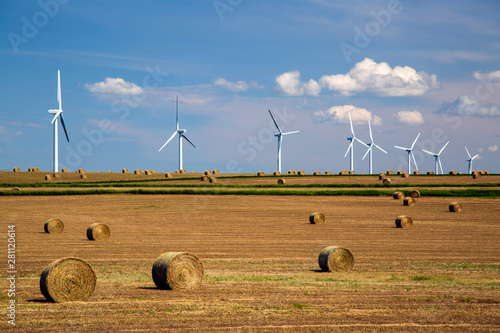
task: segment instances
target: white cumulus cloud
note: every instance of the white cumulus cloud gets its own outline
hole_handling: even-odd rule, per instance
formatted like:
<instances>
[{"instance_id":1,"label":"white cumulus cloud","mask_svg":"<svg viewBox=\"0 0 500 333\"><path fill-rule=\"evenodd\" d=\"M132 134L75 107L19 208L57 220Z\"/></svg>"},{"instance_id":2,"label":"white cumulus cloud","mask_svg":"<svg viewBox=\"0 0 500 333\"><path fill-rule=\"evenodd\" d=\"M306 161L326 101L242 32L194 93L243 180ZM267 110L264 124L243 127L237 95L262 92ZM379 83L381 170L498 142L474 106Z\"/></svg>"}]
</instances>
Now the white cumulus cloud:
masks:
<instances>
[{"instance_id":1,"label":"white cumulus cloud","mask_svg":"<svg viewBox=\"0 0 500 333\"><path fill-rule=\"evenodd\" d=\"M488 151L494 152L498 151L498 147L499 146L496 145L488 147Z\"/></svg>"},{"instance_id":2,"label":"white cumulus cloud","mask_svg":"<svg viewBox=\"0 0 500 333\"><path fill-rule=\"evenodd\" d=\"M142 88L133 83L127 82L121 78L106 78L105 81L93 83L94 84L85 84L85 88L91 92L96 93L102 93L122 95L140 95L144 92Z\"/></svg>"},{"instance_id":3,"label":"white cumulus cloud","mask_svg":"<svg viewBox=\"0 0 500 333\"><path fill-rule=\"evenodd\" d=\"M402 124L412 126L418 126L423 124L424 120L422 114L418 111L406 111L402 110L404 111L400 111L396 114L394 114L396 121Z\"/></svg>"},{"instance_id":4,"label":"white cumulus cloud","mask_svg":"<svg viewBox=\"0 0 500 333\"><path fill-rule=\"evenodd\" d=\"M500 107L492 103L484 105L480 105L477 100L477 99L464 94L460 96L453 102L444 102L441 106L435 113L439 114L443 114L465 116L487 117L496 116L500 116Z\"/></svg>"},{"instance_id":5,"label":"white cumulus cloud","mask_svg":"<svg viewBox=\"0 0 500 333\"><path fill-rule=\"evenodd\" d=\"M350 111L353 123L366 123L370 120L372 124L377 126L382 124L382 120L380 117L373 115L373 113L364 108L357 107L352 105L343 105L341 106L334 106L330 108L326 111L319 111L315 112L313 116L316 121L323 123L340 123L344 124L349 123L349 113Z\"/></svg>"},{"instance_id":6,"label":"white cumulus cloud","mask_svg":"<svg viewBox=\"0 0 500 333\"><path fill-rule=\"evenodd\" d=\"M437 88L439 85L435 74L430 75L423 71L419 72L408 66L403 67L399 66L392 68L385 62L377 63L372 59L366 58L363 61L356 63L352 69L346 74L323 75L319 81L321 86L333 91L336 91L345 96L353 95L359 92L367 92L382 96L415 96L422 95L430 89Z\"/></svg>"},{"instance_id":7,"label":"white cumulus cloud","mask_svg":"<svg viewBox=\"0 0 500 333\"><path fill-rule=\"evenodd\" d=\"M483 81L487 81L491 83L500 83L500 70L495 71L490 73L483 73L480 71L476 71L473 73L473 77L478 80Z\"/></svg>"},{"instance_id":8,"label":"white cumulus cloud","mask_svg":"<svg viewBox=\"0 0 500 333\"><path fill-rule=\"evenodd\" d=\"M287 96L301 96L303 95L318 96L321 90L320 84L316 80L311 79L307 82L300 82L300 71L290 71L276 76L275 80L277 84L276 88L278 92L283 94Z\"/></svg>"},{"instance_id":9,"label":"white cumulus cloud","mask_svg":"<svg viewBox=\"0 0 500 333\"><path fill-rule=\"evenodd\" d=\"M255 81L253 81L249 83L246 82L241 80L236 82L227 81L226 79L222 78L217 78L214 82L215 85L229 90L235 92L243 92L248 90L249 89L263 88L264 87L260 85Z\"/></svg>"}]
</instances>

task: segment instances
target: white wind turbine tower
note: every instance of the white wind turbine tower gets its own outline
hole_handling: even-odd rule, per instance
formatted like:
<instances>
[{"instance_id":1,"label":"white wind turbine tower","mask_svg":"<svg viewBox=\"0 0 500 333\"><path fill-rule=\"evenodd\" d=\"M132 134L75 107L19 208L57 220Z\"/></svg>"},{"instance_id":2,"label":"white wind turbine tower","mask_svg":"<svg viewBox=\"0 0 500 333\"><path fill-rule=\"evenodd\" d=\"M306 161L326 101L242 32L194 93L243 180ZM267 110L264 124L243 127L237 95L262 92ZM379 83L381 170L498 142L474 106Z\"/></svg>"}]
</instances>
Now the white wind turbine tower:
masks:
<instances>
[{"instance_id":1,"label":"white wind turbine tower","mask_svg":"<svg viewBox=\"0 0 500 333\"><path fill-rule=\"evenodd\" d=\"M443 174L443 170L440 158L440 155L447 145L448 145L449 141L448 141L441 149L438 154L425 150L422 149L422 150L427 153L434 156L435 160L435 173L437 176L438 172L438 163L441 171L441 174Z\"/></svg>"},{"instance_id":2,"label":"white wind turbine tower","mask_svg":"<svg viewBox=\"0 0 500 333\"><path fill-rule=\"evenodd\" d=\"M411 171L410 154L413 159L415 166L415 167L418 172L418 167L414 156L412 150L419 137L421 133L419 133L413 143L410 148L408 148L397 146L393 146L396 148L401 149L407 151L408 155L408 172L410 175Z\"/></svg>"},{"instance_id":3,"label":"white wind turbine tower","mask_svg":"<svg viewBox=\"0 0 500 333\"><path fill-rule=\"evenodd\" d=\"M475 156L471 157L471 156L466 146L465 147L465 148L469 158L467 161L469 162L468 167L468 173L471 174L472 172L472 162L475 158L479 156L477 153Z\"/></svg>"},{"instance_id":4,"label":"white wind turbine tower","mask_svg":"<svg viewBox=\"0 0 500 333\"><path fill-rule=\"evenodd\" d=\"M277 164L278 170L281 174L281 153L282 139L284 135L293 134L293 133L297 133L300 131L295 131L283 133L276 121L270 110L268 110L271 117L277 129L278 129L279 133L274 134L278 139L278 149Z\"/></svg>"},{"instance_id":5,"label":"white wind turbine tower","mask_svg":"<svg viewBox=\"0 0 500 333\"><path fill-rule=\"evenodd\" d=\"M344 156L344 158L346 157L350 150L350 170L354 171L353 164L353 153L354 141L356 141L367 147L368 147L368 145L359 139L355 137L354 131L353 128L352 120L350 112L349 113L350 125L352 137L348 137L347 140L350 141L350 144Z\"/></svg>"},{"instance_id":6,"label":"white wind turbine tower","mask_svg":"<svg viewBox=\"0 0 500 333\"><path fill-rule=\"evenodd\" d=\"M62 107L61 85L60 76L60 72L58 69L58 84L57 97L59 108L55 109L47 110L51 114L55 114L51 122L54 126L54 157L53 172L59 172L58 157L58 121L60 117L61 122L67 141L69 142L68 134L65 126Z\"/></svg>"},{"instance_id":7,"label":"white wind turbine tower","mask_svg":"<svg viewBox=\"0 0 500 333\"><path fill-rule=\"evenodd\" d=\"M179 116L178 101L178 97L177 95L176 106L176 130L172 135L164 144L159 150L160 151L173 139L176 134L178 134L179 138L179 170L183 169L182 145L182 139L184 139L188 142L195 148L194 144L190 142L184 134L188 130L184 129L180 129L179 126Z\"/></svg>"},{"instance_id":8,"label":"white wind turbine tower","mask_svg":"<svg viewBox=\"0 0 500 333\"><path fill-rule=\"evenodd\" d=\"M368 120L371 143L366 144L369 146L369 147L362 159L364 160L367 154L369 153L369 174L372 174L372 153L373 147L375 147L387 154L387 152L379 146L374 143L374 141L371 128L370 119L369 122Z\"/></svg>"}]
</instances>

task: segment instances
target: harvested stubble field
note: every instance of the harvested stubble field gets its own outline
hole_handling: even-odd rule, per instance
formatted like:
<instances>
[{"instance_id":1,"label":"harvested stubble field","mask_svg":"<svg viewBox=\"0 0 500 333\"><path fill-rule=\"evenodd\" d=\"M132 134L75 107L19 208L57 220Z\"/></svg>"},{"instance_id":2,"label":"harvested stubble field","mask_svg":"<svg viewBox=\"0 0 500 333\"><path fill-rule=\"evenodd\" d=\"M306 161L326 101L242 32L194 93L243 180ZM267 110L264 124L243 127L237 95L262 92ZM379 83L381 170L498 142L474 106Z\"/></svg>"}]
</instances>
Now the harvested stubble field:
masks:
<instances>
[{"instance_id":1,"label":"harvested stubble field","mask_svg":"<svg viewBox=\"0 0 500 333\"><path fill-rule=\"evenodd\" d=\"M0 329L33 332L66 331L174 331L345 332L355 331L406 332L436 331L443 332L500 331L500 208L498 199L438 197L420 197L415 206L407 207L391 196L317 196L118 194L49 196L1 196L0 203L4 228L1 239L7 240L7 225L16 225L17 303L16 327L12 329L5 318ZM53 260L74 256L88 261L97 272L96 292L86 302L51 303L46 301L39 289L40 274ZM193 291L157 290L151 275L152 264L159 255L170 250L195 253L204 263L205 279L200 289ZM325 273L320 271L317 258L322 249L331 245L346 247L354 256L354 269L348 273ZM96 222L108 224L112 234L107 241L89 241L86 236L87 227ZM50 217L64 221L64 231L59 234L46 234L42 226ZM394 221L398 215L412 216L413 228L397 229ZM326 216L325 224L309 224L309 215L317 210ZM459 213L449 212L448 206L453 201L461 202L464 210ZM6 302L8 287L3 270L0 297ZM453 177L436 177L436 182L442 183ZM357 184L364 178L373 181L374 177L357 176ZM482 177L481 183L492 178ZM232 183L244 183L231 178ZM1 191L11 191L6 185Z\"/></svg>"}]
</instances>

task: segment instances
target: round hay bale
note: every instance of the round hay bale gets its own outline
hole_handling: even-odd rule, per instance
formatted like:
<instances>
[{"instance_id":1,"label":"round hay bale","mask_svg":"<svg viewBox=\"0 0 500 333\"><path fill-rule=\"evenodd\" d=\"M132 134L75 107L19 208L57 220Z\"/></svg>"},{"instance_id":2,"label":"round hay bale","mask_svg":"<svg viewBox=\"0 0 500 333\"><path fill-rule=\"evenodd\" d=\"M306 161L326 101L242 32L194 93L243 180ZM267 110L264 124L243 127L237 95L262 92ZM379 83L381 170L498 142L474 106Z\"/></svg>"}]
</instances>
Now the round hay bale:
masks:
<instances>
[{"instance_id":1,"label":"round hay bale","mask_svg":"<svg viewBox=\"0 0 500 333\"><path fill-rule=\"evenodd\" d=\"M263 171L259 171L257 174L257 176L264 176L264 172Z\"/></svg>"},{"instance_id":2,"label":"round hay bale","mask_svg":"<svg viewBox=\"0 0 500 333\"><path fill-rule=\"evenodd\" d=\"M40 172L40 169L37 167L35 167L34 170L34 172Z\"/></svg>"},{"instance_id":3,"label":"round hay bale","mask_svg":"<svg viewBox=\"0 0 500 333\"><path fill-rule=\"evenodd\" d=\"M354 258L352 254L348 249L340 247L334 246L330 246L323 249L320 253L318 258L318 262L320 267L322 271L329 272L338 271L349 272L352 268L354 264Z\"/></svg>"},{"instance_id":4,"label":"round hay bale","mask_svg":"<svg viewBox=\"0 0 500 333\"><path fill-rule=\"evenodd\" d=\"M331 171L325 171L325 175L331 175Z\"/></svg>"},{"instance_id":5,"label":"round hay bale","mask_svg":"<svg viewBox=\"0 0 500 333\"><path fill-rule=\"evenodd\" d=\"M125 173L123 174L128 173L129 173L129 170L125 168L123 170L122 168L122 173Z\"/></svg>"},{"instance_id":6,"label":"round hay bale","mask_svg":"<svg viewBox=\"0 0 500 333\"><path fill-rule=\"evenodd\" d=\"M298 175L305 175L305 172L303 170L299 170L298 173Z\"/></svg>"},{"instance_id":7,"label":"round hay bale","mask_svg":"<svg viewBox=\"0 0 500 333\"><path fill-rule=\"evenodd\" d=\"M52 180L52 177L49 175L45 175L45 180Z\"/></svg>"},{"instance_id":8,"label":"round hay bale","mask_svg":"<svg viewBox=\"0 0 500 333\"><path fill-rule=\"evenodd\" d=\"M383 180L383 184L388 185L392 184L391 183L391 179L389 178L384 178Z\"/></svg>"},{"instance_id":9,"label":"round hay bale","mask_svg":"<svg viewBox=\"0 0 500 333\"><path fill-rule=\"evenodd\" d=\"M281 173L278 171L274 171L273 175L275 176L279 176Z\"/></svg>"},{"instance_id":10,"label":"round hay bale","mask_svg":"<svg viewBox=\"0 0 500 333\"><path fill-rule=\"evenodd\" d=\"M152 175L152 171L150 170L145 170L145 175Z\"/></svg>"},{"instance_id":11,"label":"round hay bale","mask_svg":"<svg viewBox=\"0 0 500 333\"><path fill-rule=\"evenodd\" d=\"M279 178L277 182L278 184L282 185L286 183L286 180L283 178Z\"/></svg>"},{"instance_id":12,"label":"round hay bale","mask_svg":"<svg viewBox=\"0 0 500 333\"><path fill-rule=\"evenodd\" d=\"M487 170L489 171L485 171L485 174L490 175L491 175L491 171Z\"/></svg>"},{"instance_id":13,"label":"round hay bale","mask_svg":"<svg viewBox=\"0 0 500 333\"><path fill-rule=\"evenodd\" d=\"M480 172L481 175L484 175L486 172L482 170Z\"/></svg>"},{"instance_id":14,"label":"round hay bale","mask_svg":"<svg viewBox=\"0 0 500 333\"><path fill-rule=\"evenodd\" d=\"M320 175L322 174L318 171L316 171L312 174L316 176Z\"/></svg>"},{"instance_id":15,"label":"round hay bale","mask_svg":"<svg viewBox=\"0 0 500 333\"><path fill-rule=\"evenodd\" d=\"M410 193L410 197L415 198L419 198L420 196L420 192L418 190L414 190Z\"/></svg>"},{"instance_id":16,"label":"round hay bale","mask_svg":"<svg viewBox=\"0 0 500 333\"><path fill-rule=\"evenodd\" d=\"M209 179L207 175L203 175L202 177L201 175L201 181L208 181L208 179Z\"/></svg>"},{"instance_id":17,"label":"round hay bale","mask_svg":"<svg viewBox=\"0 0 500 333\"><path fill-rule=\"evenodd\" d=\"M176 170L175 173L180 173L180 170Z\"/></svg>"},{"instance_id":18,"label":"round hay bale","mask_svg":"<svg viewBox=\"0 0 500 333\"><path fill-rule=\"evenodd\" d=\"M215 169L211 172L215 175L219 174L219 170Z\"/></svg>"},{"instance_id":19,"label":"round hay bale","mask_svg":"<svg viewBox=\"0 0 500 333\"><path fill-rule=\"evenodd\" d=\"M180 172L182 174L186 174L186 170L185 169L181 169Z\"/></svg>"},{"instance_id":20,"label":"round hay bale","mask_svg":"<svg viewBox=\"0 0 500 333\"><path fill-rule=\"evenodd\" d=\"M394 175L395 173L395 172L391 170L387 170L386 174L389 175Z\"/></svg>"},{"instance_id":21,"label":"round hay bale","mask_svg":"<svg viewBox=\"0 0 500 333\"><path fill-rule=\"evenodd\" d=\"M294 173L294 171L293 170L289 170L287 173L291 175L295 174Z\"/></svg>"},{"instance_id":22,"label":"round hay bale","mask_svg":"<svg viewBox=\"0 0 500 333\"><path fill-rule=\"evenodd\" d=\"M456 202L452 202L449 206L449 211L452 212L461 212L462 210L462 206L461 204Z\"/></svg>"},{"instance_id":23,"label":"round hay bale","mask_svg":"<svg viewBox=\"0 0 500 333\"><path fill-rule=\"evenodd\" d=\"M13 172L20 172L20 168L16 167L14 167L13 170Z\"/></svg>"},{"instance_id":24,"label":"round hay bale","mask_svg":"<svg viewBox=\"0 0 500 333\"><path fill-rule=\"evenodd\" d=\"M217 179L214 177L210 177L209 180L210 183L217 183Z\"/></svg>"},{"instance_id":25,"label":"round hay bale","mask_svg":"<svg viewBox=\"0 0 500 333\"><path fill-rule=\"evenodd\" d=\"M80 177L82 179L87 179L87 175L85 174L81 174Z\"/></svg>"},{"instance_id":26,"label":"round hay bale","mask_svg":"<svg viewBox=\"0 0 500 333\"><path fill-rule=\"evenodd\" d=\"M62 221L58 219L50 219L44 223L44 231L47 233L54 234L58 234L62 232L64 228L64 225Z\"/></svg>"},{"instance_id":27,"label":"round hay bale","mask_svg":"<svg viewBox=\"0 0 500 333\"><path fill-rule=\"evenodd\" d=\"M152 175L153 174L156 174L157 173L156 170L151 170Z\"/></svg>"},{"instance_id":28,"label":"round hay bale","mask_svg":"<svg viewBox=\"0 0 500 333\"><path fill-rule=\"evenodd\" d=\"M427 171L427 175L434 175L434 172L432 171Z\"/></svg>"},{"instance_id":29,"label":"round hay bale","mask_svg":"<svg viewBox=\"0 0 500 333\"><path fill-rule=\"evenodd\" d=\"M477 179L481 177L481 173L479 172L475 172L472 174L473 178L473 179Z\"/></svg>"},{"instance_id":30,"label":"round hay bale","mask_svg":"<svg viewBox=\"0 0 500 333\"><path fill-rule=\"evenodd\" d=\"M352 170L349 170L348 174L351 175L355 174L356 173Z\"/></svg>"},{"instance_id":31,"label":"round hay bale","mask_svg":"<svg viewBox=\"0 0 500 333\"><path fill-rule=\"evenodd\" d=\"M53 173L53 178L60 178L60 174L58 173Z\"/></svg>"},{"instance_id":32,"label":"round hay bale","mask_svg":"<svg viewBox=\"0 0 500 333\"><path fill-rule=\"evenodd\" d=\"M419 175L420 173L420 171L416 170L412 173L415 175Z\"/></svg>"},{"instance_id":33,"label":"round hay bale","mask_svg":"<svg viewBox=\"0 0 500 333\"><path fill-rule=\"evenodd\" d=\"M28 167L28 172L34 172L34 169L30 167L29 169Z\"/></svg>"},{"instance_id":34,"label":"round hay bale","mask_svg":"<svg viewBox=\"0 0 500 333\"><path fill-rule=\"evenodd\" d=\"M348 174L347 170L344 169L340 171L339 174L340 175L347 175Z\"/></svg>"},{"instance_id":35,"label":"round hay bale","mask_svg":"<svg viewBox=\"0 0 500 333\"><path fill-rule=\"evenodd\" d=\"M387 178L387 177L385 173L381 173L380 175L379 173L379 180L383 180L382 181Z\"/></svg>"},{"instance_id":36,"label":"round hay bale","mask_svg":"<svg viewBox=\"0 0 500 333\"><path fill-rule=\"evenodd\" d=\"M64 172L68 172L68 169L66 168L64 168L60 171Z\"/></svg>"},{"instance_id":37,"label":"round hay bale","mask_svg":"<svg viewBox=\"0 0 500 333\"><path fill-rule=\"evenodd\" d=\"M16 192L20 191L20 188L19 187L15 187L11 189L13 190L12 191Z\"/></svg>"},{"instance_id":38,"label":"round hay bale","mask_svg":"<svg viewBox=\"0 0 500 333\"><path fill-rule=\"evenodd\" d=\"M456 175L457 174L456 170L452 170L448 173L451 175Z\"/></svg>"},{"instance_id":39,"label":"round hay bale","mask_svg":"<svg viewBox=\"0 0 500 333\"><path fill-rule=\"evenodd\" d=\"M205 173L205 175L209 176L213 174L212 173L210 170L206 170Z\"/></svg>"},{"instance_id":40,"label":"round hay bale","mask_svg":"<svg viewBox=\"0 0 500 333\"><path fill-rule=\"evenodd\" d=\"M403 177L401 178L408 178L409 177L409 173L408 172L404 172L401 176Z\"/></svg>"},{"instance_id":41,"label":"round hay bale","mask_svg":"<svg viewBox=\"0 0 500 333\"><path fill-rule=\"evenodd\" d=\"M166 173L165 176L167 178L172 178L172 174L170 173Z\"/></svg>"},{"instance_id":42,"label":"round hay bale","mask_svg":"<svg viewBox=\"0 0 500 333\"><path fill-rule=\"evenodd\" d=\"M404 198L404 193L400 191L397 191L393 193L393 198L395 199L399 199Z\"/></svg>"},{"instance_id":43,"label":"round hay bale","mask_svg":"<svg viewBox=\"0 0 500 333\"><path fill-rule=\"evenodd\" d=\"M185 252L168 252L159 256L154 263L152 269L152 276L155 284L159 289L182 290L191 290L199 288L202 284L204 273L203 265L200 259L194 254Z\"/></svg>"},{"instance_id":44,"label":"round hay bale","mask_svg":"<svg viewBox=\"0 0 500 333\"><path fill-rule=\"evenodd\" d=\"M139 169L135 169L137 170L134 170L134 174L136 174L137 175L142 173L143 172Z\"/></svg>"},{"instance_id":45,"label":"round hay bale","mask_svg":"<svg viewBox=\"0 0 500 333\"><path fill-rule=\"evenodd\" d=\"M397 173L398 175L402 175L405 173L401 170L398 170Z\"/></svg>"},{"instance_id":46,"label":"round hay bale","mask_svg":"<svg viewBox=\"0 0 500 333\"><path fill-rule=\"evenodd\" d=\"M403 202L404 206L411 206L415 205L415 199L412 197L405 197Z\"/></svg>"},{"instance_id":47,"label":"round hay bale","mask_svg":"<svg viewBox=\"0 0 500 333\"><path fill-rule=\"evenodd\" d=\"M54 261L45 268L41 275L40 282L40 289L43 295L51 302L83 301L90 297L95 290L96 284L96 275L94 270L91 265L84 260L77 258L63 258Z\"/></svg>"},{"instance_id":48,"label":"round hay bale","mask_svg":"<svg viewBox=\"0 0 500 333\"><path fill-rule=\"evenodd\" d=\"M401 215L400 217L399 215L395 221L397 228L407 228L412 227L413 222L411 217L405 215Z\"/></svg>"},{"instance_id":49,"label":"round hay bale","mask_svg":"<svg viewBox=\"0 0 500 333\"><path fill-rule=\"evenodd\" d=\"M78 169L77 172L81 174L85 173L85 170L82 168Z\"/></svg>"},{"instance_id":50,"label":"round hay bale","mask_svg":"<svg viewBox=\"0 0 500 333\"><path fill-rule=\"evenodd\" d=\"M311 224L323 224L325 221L325 215L321 213L317 212L315 212L310 215L309 220Z\"/></svg>"},{"instance_id":51,"label":"round hay bale","mask_svg":"<svg viewBox=\"0 0 500 333\"><path fill-rule=\"evenodd\" d=\"M110 236L110 231L109 227L105 224L101 223L93 223L88 227L87 232L87 238L90 240L103 241L107 240Z\"/></svg>"}]
</instances>

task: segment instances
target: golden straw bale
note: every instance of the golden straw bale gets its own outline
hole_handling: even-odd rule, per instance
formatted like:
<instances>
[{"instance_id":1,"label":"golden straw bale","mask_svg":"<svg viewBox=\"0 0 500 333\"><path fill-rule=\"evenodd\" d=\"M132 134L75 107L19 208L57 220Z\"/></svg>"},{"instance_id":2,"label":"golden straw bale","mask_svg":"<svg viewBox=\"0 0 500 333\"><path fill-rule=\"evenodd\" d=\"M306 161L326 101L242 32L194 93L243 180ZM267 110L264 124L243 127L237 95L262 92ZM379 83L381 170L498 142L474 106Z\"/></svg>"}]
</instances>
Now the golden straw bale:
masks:
<instances>
[{"instance_id":1,"label":"golden straw bale","mask_svg":"<svg viewBox=\"0 0 500 333\"><path fill-rule=\"evenodd\" d=\"M137 170L134 170L134 174L138 175L142 173L143 172L139 169L135 169Z\"/></svg>"},{"instance_id":2,"label":"golden straw bale","mask_svg":"<svg viewBox=\"0 0 500 333\"><path fill-rule=\"evenodd\" d=\"M129 173L129 170L127 168L123 168L125 169L122 169L122 173L125 173L123 174L128 173Z\"/></svg>"},{"instance_id":3,"label":"golden straw bale","mask_svg":"<svg viewBox=\"0 0 500 333\"><path fill-rule=\"evenodd\" d=\"M205 175L209 176L213 174L212 173L210 170L206 170L205 173Z\"/></svg>"},{"instance_id":4,"label":"golden straw bale","mask_svg":"<svg viewBox=\"0 0 500 333\"><path fill-rule=\"evenodd\" d=\"M53 234L57 234L62 232L64 228L64 225L62 221L58 219L50 219L44 223L44 231L47 233Z\"/></svg>"},{"instance_id":5,"label":"golden straw bale","mask_svg":"<svg viewBox=\"0 0 500 333\"><path fill-rule=\"evenodd\" d=\"M305 172L303 170L299 170L298 173L298 175L305 175Z\"/></svg>"},{"instance_id":6,"label":"golden straw bale","mask_svg":"<svg viewBox=\"0 0 500 333\"><path fill-rule=\"evenodd\" d=\"M286 183L286 180L283 178L279 178L277 182L278 184L282 185Z\"/></svg>"},{"instance_id":7,"label":"golden straw bale","mask_svg":"<svg viewBox=\"0 0 500 333\"><path fill-rule=\"evenodd\" d=\"M409 173L408 172L404 172L401 176L403 177L401 178L408 178L409 177Z\"/></svg>"},{"instance_id":8,"label":"golden straw bale","mask_svg":"<svg viewBox=\"0 0 500 333\"><path fill-rule=\"evenodd\" d=\"M257 176L264 176L264 172L263 171L259 171L257 174Z\"/></svg>"},{"instance_id":9,"label":"golden straw bale","mask_svg":"<svg viewBox=\"0 0 500 333\"><path fill-rule=\"evenodd\" d=\"M52 176L50 175L45 175L45 180L52 180Z\"/></svg>"},{"instance_id":10,"label":"golden straw bale","mask_svg":"<svg viewBox=\"0 0 500 333\"><path fill-rule=\"evenodd\" d=\"M201 181L208 181L209 177L207 175L203 175L202 177L201 175Z\"/></svg>"},{"instance_id":11,"label":"golden straw bale","mask_svg":"<svg viewBox=\"0 0 500 333\"><path fill-rule=\"evenodd\" d=\"M397 191L393 193L393 198L396 199L400 199L404 198L404 193L400 191Z\"/></svg>"},{"instance_id":12,"label":"golden straw bale","mask_svg":"<svg viewBox=\"0 0 500 333\"><path fill-rule=\"evenodd\" d=\"M407 228L412 227L413 222L411 217L405 215L401 215L400 217L399 215L395 221L396 226L399 228Z\"/></svg>"},{"instance_id":13,"label":"golden straw bale","mask_svg":"<svg viewBox=\"0 0 500 333\"><path fill-rule=\"evenodd\" d=\"M389 175L394 175L395 173L395 172L391 170L387 170L386 174Z\"/></svg>"},{"instance_id":14,"label":"golden straw bale","mask_svg":"<svg viewBox=\"0 0 500 333\"><path fill-rule=\"evenodd\" d=\"M456 170L452 170L448 173L451 175L456 175L457 174Z\"/></svg>"},{"instance_id":15,"label":"golden straw bale","mask_svg":"<svg viewBox=\"0 0 500 333\"><path fill-rule=\"evenodd\" d=\"M166 173L165 176L167 178L172 178L173 177L171 173Z\"/></svg>"},{"instance_id":16,"label":"golden straw bale","mask_svg":"<svg viewBox=\"0 0 500 333\"><path fill-rule=\"evenodd\" d=\"M420 171L416 170L412 173L415 175L419 175L420 173Z\"/></svg>"},{"instance_id":17,"label":"golden straw bale","mask_svg":"<svg viewBox=\"0 0 500 333\"><path fill-rule=\"evenodd\" d=\"M215 169L211 172L215 175L218 175L219 174L219 170Z\"/></svg>"},{"instance_id":18,"label":"golden straw bale","mask_svg":"<svg viewBox=\"0 0 500 333\"><path fill-rule=\"evenodd\" d=\"M390 185L392 183L390 178L384 178L383 180L383 184L386 185Z\"/></svg>"},{"instance_id":19,"label":"golden straw bale","mask_svg":"<svg viewBox=\"0 0 500 333\"><path fill-rule=\"evenodd\" d=\"M383 181L386 177L387 178L386 174L384 173L380 173L378 178L380 178L378 179Z\"/></svg>"},{"instance_id":20,"label":"golden straw bale","mask_svg":"<svg viewBox=\"0 0 500 333\"><path fill-rule=\"evenodd\" d=\"M316 171L312 174L314 175L318 176L316 175L320 175L322 174L318 171Z\"/></svg>"},{"instance_id":21,"label":"golden straw bale","mask_svg":"<svg viewBox=\"0 0 500 333\"><path fill-rule=\"evenodd\" d=\"M217 178L213 177L210 177L209 180L210 183L217 183Z\"/></svg>"},{"instance_id":22,"label":"golden straw bale","mask_svg":"<svg viewBox=\"0 0 500 333\"><path fill-rule=\"evenodd\" d=\"M405 197L403 202L404 206L411 206L415 205L415 199L412 197Z\"/></svg>"},{"instance_id":23,"label":"golden straw bale","mask_svg":"<svg viewBox=\"0 0 500 333\"><path fill-rule=\"evenodd\" d=\"M87 232L87 238L90 240L103 241L107 240L110 236L110 229L106 224L100 223L93 223L88 227Z\"/></svg>"},{"instance_id":24,"label":"golden straw bale","mask_svg":"<svg viewBox=\"0 0 500 333\"><path fill-rule=\"evenodd\" d=\"M434 172L432 171L427 171L427 175L434 175Z\"/></svg>"},{"instance_id":25,"label":"golden straw bale","mask_svg":"<svg viewBox=\"0 0 500 333\"><path fill-rule=\"evenodd\" d=\"M67 168L63 168L62 171L63 172L68 172L68 169Z\"/></svg>"},{"instance_id":26,"label":"golden straw bale","mask_svg":"<svg viewBox=\"0 0 500 333\"><path fill-rule=\"evenodd\" d=\"M20 172L20 168L18 167L14 167L13 170L13 172Z\"/></svg>"},{"instance_id":27,"label":"golden straw bale","mask_svg":"<svg viewBox=\"0 0 500 333\"><path fill-rule=\"evenodd\" d=\"M325 215L323 214L318 212L314 212L309 216L309 220L311 224L323 224L325 221Z\"/></svg>"},{"instance_id":28,"label":"golden straw bale","mask_svg":"<svg viewBox=\"0 0 500 333\"><path fill-rule=\"evenodd\" d=\"M462 206L461 204L456 202L452 202L449 206L449 211L452 212L461 212L462 210Z\"/></svg>"},{"instance_id":29,"label":"golden straw bale","mask_svg":"<svg viewBox=\"0 0 500 333\"><path fill-rule=\"evenodd\" d=\"M275 176L279 176L281 173L278 171L274 171L273 175Z\"/></svg>"},{"instance_id":30,"label":"golden straw bale","mask_svg":"<svg viewBox=\"0 0 500 333\"><path fill-rule=\"evenodd\" d=\"M410 197L415 198L419 198L420 196L420 192L418 190L414 190L410 193Z\"/></svg>"},{"instance_id":31,"label":"golden straw bale","mask_svg":"<svg viewBox=\"0 0 500 333\"><path fill-rule=\"evenodd\" d=\"M167 252L159 256L155 261L152 268L152 275L154 283L159 289L182 290L191 290L198 289L202 283L204 275L204 269L201 261L195 254L184 252Z\"/></svg>"},{"instance_id":32,"label":"golden straw bale","mask_svg":"<svg viewBox=\"0 0 500 333\"><path fill-rule=\"evenodd\" d=\"M340 175L347 175L348 173L348 171L344 169L340 171L339 174Z\"/></svg>"},{"instance_id":33,"label":"golden straw bale","mask_svg":"<svg viewBox=\"0 0 500 333\"><path fill-rule=\"evenodd\" d=\"M325 175L331 175L331 171L325 171Z\"/></svg>"},{"instance_id":34,"label":"golden straw bale","mask_svg":"<svg viewBox=\"0 0 500 333\"><path fill-rule=\"evenodd\" d=\"M352 268L354 264L354 258L352 254L348 249L336 246L328 246L321 251L318 258L318 262L320 267L322 271L329 272L340 271L345 272L349 272Z\"/></svg>"}]
</instances>

